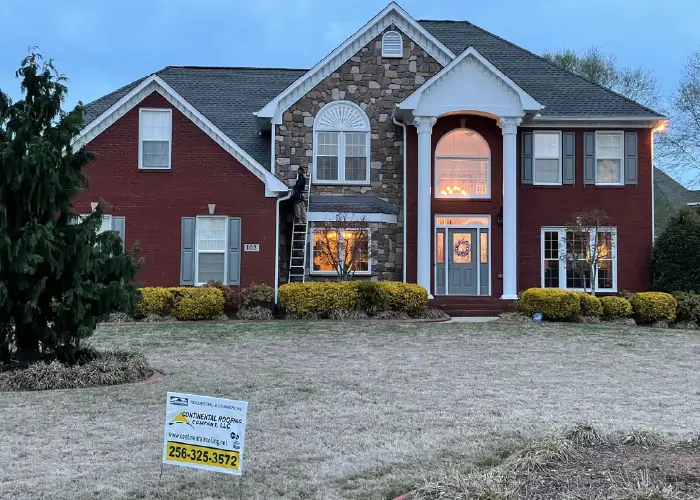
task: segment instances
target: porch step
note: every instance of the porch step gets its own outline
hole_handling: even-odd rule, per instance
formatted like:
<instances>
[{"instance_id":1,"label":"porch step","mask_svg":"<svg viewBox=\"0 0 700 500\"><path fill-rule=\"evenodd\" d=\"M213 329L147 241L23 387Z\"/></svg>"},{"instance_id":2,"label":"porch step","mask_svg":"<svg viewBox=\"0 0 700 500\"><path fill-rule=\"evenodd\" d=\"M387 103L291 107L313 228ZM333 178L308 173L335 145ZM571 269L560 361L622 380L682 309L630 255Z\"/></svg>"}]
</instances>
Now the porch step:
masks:
<instances>
[{"instance_id":1,"label":"porch step","mask_svg":"<svg viewBox=\"0 0 700 500\"><path fill-rule=\"evenodd\" d=\"M430 300L428 305L432 308L437 308L442 310L451 316L459 317L460 316L497 316L503 312L506 305L500 298L496 297L462 296L445 296L435 298Z\"/></svg>"}]
</instances>

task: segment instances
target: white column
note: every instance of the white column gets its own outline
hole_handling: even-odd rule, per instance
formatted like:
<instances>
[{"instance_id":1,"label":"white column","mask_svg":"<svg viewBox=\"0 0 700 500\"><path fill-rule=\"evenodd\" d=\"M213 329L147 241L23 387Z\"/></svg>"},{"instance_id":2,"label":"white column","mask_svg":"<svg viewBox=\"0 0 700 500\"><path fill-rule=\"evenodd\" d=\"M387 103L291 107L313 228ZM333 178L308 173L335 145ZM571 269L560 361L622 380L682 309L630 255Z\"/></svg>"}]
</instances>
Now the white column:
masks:
<instances>
[{"instance_id":1,"label":"white column","mask_svg":"<svg viewBox=\"0 0 700 500\"><path fill-rule=\"evenodd\" d=\"M503 117L499 121L503 136L503 221L503 294L501 298L509 300L517 299L517 170L516 166L517 156L517 129L522 120L517 117Z\"/></svg>"},{"instance_id":2,"label":"white column","mask_svg":"<svg viewBox=\"0 0 700 500\"><path fill-rule=\"evenodd\" d=\"M417 224L417 283L427 290L430 298L432 299L430 279L432 266L431 257L431 243L432 239L431 226L432 168L432 149L431 136L433 126L436 122L436 117L416 116L413 123L417 127L418 137L418 172L417 189L418 193Z\"/></svg>"}]
</instances>

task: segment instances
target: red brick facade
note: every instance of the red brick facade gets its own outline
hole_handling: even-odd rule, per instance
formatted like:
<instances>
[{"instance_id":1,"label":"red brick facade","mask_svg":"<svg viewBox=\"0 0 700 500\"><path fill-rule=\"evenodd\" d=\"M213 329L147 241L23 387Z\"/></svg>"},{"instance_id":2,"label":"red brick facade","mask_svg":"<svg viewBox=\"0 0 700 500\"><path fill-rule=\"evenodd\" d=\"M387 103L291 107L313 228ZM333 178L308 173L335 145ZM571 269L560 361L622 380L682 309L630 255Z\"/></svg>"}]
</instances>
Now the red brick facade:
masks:
<instances>
[{"instance_id":1,"label":"red brick facade","mask_svg":"<svg viewBox=\"0 0 700 500\"><path fill-rule=\"evenodd\" d=\"M75 212L86 213L91 210L90 203L103 200L111 206L104 213L125 217L126 248L131 249L138 240L146 260L138 276L140 283L149 286L179 286L180 280L181 218L208 215L208 204L216 204L215 214L241 218L241 244L259 243L260 252L241 252L241 285L257 282L274 283L275 265L275 223L276 199L265 197L265 184L242 165L160 95L154 92L85 147L97 155L87 169L88 188L75 199ZM139 134L139 108L172 108L172 170L152 171L138 169Z\"/></svg>"}]
</instances>

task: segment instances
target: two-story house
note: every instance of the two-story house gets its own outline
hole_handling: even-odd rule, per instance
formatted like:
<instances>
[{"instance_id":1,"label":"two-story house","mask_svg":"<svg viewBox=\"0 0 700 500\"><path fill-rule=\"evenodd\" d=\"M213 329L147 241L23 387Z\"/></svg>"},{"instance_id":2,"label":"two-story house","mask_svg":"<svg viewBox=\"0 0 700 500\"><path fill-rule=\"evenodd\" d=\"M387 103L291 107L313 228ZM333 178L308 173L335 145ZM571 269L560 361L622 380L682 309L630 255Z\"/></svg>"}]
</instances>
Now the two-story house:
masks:
<instances>
[{"instance_id":1,"label":"two-story house","mask_svg":"<svg viewBox=\"0 0 700 500\"><path fill-rule=\"evenodd\" d=\"M343 214L349 218L343 240L361 231L368 249L356 255L356 278L412 281L425 287L438 305L466 314L491 314L503 310L524 288L540 286L581 289L585 284L563 257L568 245L590 246L578 236L564 234L563 225L574 213L591 208L606 209L615 224L604 230L605 258L600 263L596 286L600 292L647 289L647 265L653 239L652 138L665 116L555 66L540 57L465 21L417 21L393 2L310 70L168 66L86 106L86 125L76 143L98 154L88 170L89 185L76 202L76 212L88 211L100 199L109 204L105 226L121 229L128 249L138 241L146 260L138 278L148 286L198 285L214 279L233 284L264 282L277 286L290 278L291 211L287 200L299 166L306 168L311 182L304 266L307 279L332 279L335 272L322 257L317 225Z\"/></svg>"}]
</instances>

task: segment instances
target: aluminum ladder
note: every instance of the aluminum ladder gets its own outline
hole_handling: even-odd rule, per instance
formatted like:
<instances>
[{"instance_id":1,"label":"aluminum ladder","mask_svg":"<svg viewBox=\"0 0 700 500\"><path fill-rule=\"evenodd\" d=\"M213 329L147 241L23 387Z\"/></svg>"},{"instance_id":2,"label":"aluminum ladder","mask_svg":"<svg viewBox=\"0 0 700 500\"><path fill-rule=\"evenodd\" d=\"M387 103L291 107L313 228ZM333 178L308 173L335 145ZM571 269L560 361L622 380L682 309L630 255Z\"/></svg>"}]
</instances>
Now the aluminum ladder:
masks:
<instances>
[{"instance_id":1,"label":"aluminum ladder","mask_svg":"<svg viewBox=\"0 0 700 500\"><path fill-rule=\"evenodd\" d=\"M291 240L288 283L297 282L305 282L306 278L306 259L308 244L308 235L309 231L308 222L308 204L307 206L307 218L305 223L301 223L294 217ZM307 180L305 193L307 202L308 203L311 186L311 175Z\"/></svg>"}]
</instances>

